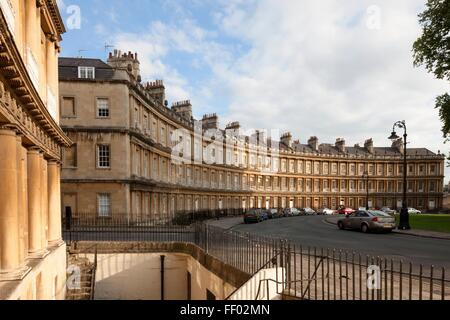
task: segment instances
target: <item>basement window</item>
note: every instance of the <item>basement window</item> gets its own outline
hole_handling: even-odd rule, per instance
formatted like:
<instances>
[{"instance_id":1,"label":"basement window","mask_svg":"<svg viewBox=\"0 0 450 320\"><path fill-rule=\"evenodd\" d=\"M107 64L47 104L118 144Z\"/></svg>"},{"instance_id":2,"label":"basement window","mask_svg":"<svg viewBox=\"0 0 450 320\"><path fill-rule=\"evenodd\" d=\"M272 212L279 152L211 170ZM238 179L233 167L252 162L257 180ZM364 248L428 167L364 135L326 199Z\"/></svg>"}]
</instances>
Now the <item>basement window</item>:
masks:
<instances>
[{"instance_id":1,"label":"basement window","mask_svg":"<svg viewBox=\"0 0 450 320\"><path fill-rule=\"evenodd\" d=\"M98 194L97 200L98 202L98 216L101 217L110 217L111 205L111 198L110 194Z\"/></svg>"}]
</instances>

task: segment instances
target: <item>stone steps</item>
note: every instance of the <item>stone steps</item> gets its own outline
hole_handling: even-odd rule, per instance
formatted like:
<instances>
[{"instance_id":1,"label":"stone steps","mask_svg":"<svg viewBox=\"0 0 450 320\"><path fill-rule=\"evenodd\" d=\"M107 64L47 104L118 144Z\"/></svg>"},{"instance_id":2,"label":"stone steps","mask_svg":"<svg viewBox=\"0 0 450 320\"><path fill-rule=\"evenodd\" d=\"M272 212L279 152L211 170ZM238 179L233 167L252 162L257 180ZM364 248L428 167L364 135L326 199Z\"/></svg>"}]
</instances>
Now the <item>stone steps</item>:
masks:
<instances>
[{"instance_id":1,"label":"stone steps","mask_svg":"<svg viewBox=\"0 0 450 320\"><path fill-rule=\"evenodd\" d=\"M69 253L68 265L74 265L80 268L80 287L72 289L67 289L66 296L66 300L91 300L92 289L91 285L94 278L94 265L86 258L80 258L77 254Z\"/></svg>"}]
</instances>

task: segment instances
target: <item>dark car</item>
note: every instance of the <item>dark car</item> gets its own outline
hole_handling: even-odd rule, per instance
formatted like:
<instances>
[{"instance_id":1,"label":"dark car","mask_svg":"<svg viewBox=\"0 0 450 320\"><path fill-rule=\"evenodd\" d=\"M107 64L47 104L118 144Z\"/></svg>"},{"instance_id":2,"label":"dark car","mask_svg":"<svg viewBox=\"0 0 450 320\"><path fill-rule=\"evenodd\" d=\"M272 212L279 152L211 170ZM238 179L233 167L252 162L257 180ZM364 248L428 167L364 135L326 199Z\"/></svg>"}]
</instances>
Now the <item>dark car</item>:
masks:
<instances>
[{"instance_id":1,"label":"dark car","mask_svg":"<svg viewBox=\"0 0 450 320\"><path fill-rule=\"evenodd\" d=\"M261 210L257 209L251 209L244 214L244 222L245 224L252 223L258 223L262 221L263 221L263 216Z\"/></svg>"},{"instance_id":2,"label":"dark car","mask_svg":"<svg viewBox=\"0 0 450 320\"><path fill-rule=\"evenodd\" d=\"M281 215L277 209L271 209L267 210L267 211L269 218L269 219L273 219L280 218L281 216Z\"/></svg>"},{"instance_id":3,"label":"dark car","mask_svg":"<svg viewBox=\"0 0 450 320\"><path fill-rule=\"evenodd\" d=\"M268 210L266 210L260 209L260 213L261 215L262 221L269 220L269 214Z\"/></svg>"}]
</instances>

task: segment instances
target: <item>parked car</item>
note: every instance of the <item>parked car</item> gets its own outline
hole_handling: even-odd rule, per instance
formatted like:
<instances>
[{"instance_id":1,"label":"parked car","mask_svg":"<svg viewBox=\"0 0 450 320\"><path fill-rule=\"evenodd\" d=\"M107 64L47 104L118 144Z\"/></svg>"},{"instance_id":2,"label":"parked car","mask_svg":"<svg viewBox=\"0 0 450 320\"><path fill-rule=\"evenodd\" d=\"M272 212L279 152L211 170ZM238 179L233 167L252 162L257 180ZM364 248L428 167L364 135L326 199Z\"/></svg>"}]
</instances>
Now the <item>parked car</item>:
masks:
<instances>
[{"instance_id":1,"label":"parked car","mask_svg":"<svg viewBox=\"0 0 450 320\"><path fill-rule=\"evenodd\" d=\"M266 210L260 209L261 213L262 220L265 221L265 220L269 220L269 215L268 210Z\"/></svg>"},{"instance_id":2,"label":"parked car","mask_svg":"<svg viewBox=\"0 0 450 320\"><path fill-rule=\"evenodd\" d=\"M252 223L258 223L264 220L263 219L262 211L258 209L252 209L250 210L244 214L244 222L245 224Z\"/></svg>"},{"instance_id":3,"label":"parked car","mask_svg":"<svg viewBox=\"0 0 450 320\"><path fill-rule=\"evenodd\" d=\"M419 214L423 213L421 211L414 208L408 208L408 213L411 214Z\"/></svg>"},{"instance_id":4,"label":"parked car","mask_svg":"<svg viewBox=\"0 0 450 320\"><path fill-rule=\"evenodd\" d=\"M396 214L396 210L394 210L388 207L385 207L381 208L381 210L382 211L392 216L394 216Z\"/></svg>"},{"instance_id":5,"label":"parked car","mask_svg":"<svg viewBox=\"0 0 450 320\"><path fill-rule=\"evenodd\" d=\"M351 214L355 212L356 211L350 208L345 207L341 207L337 210L338 214L343 214L347 215Z\"/></svg>"},{"instance_id":6,"label":"parked car","mask_svg":"<svg viewBox=\"0 0 450 320\"><path fill-rule=\"evenodd\" d=\"M301 215L301 211L296 208L285 208L283 212L285 217L299 216Z\"/></svg>"},{"instance_id":7,"label":"parked car","mask_svg":"<svg viewBox=\"0 0 450 320\"><path fill-rule=\"evenodd\" d=\"M268 211L269 219L273 219L280 218L282 216L278 210L279 209L269 209Z\"/></svg>"},{"instance_id":8,"label":"parked car","mask_svg":"<svg viewBox=\"0 0 450 320\"><path fill-rule=\"evenodd\" d=\"M325 208L320 209L317 213L320 215L332 215L336 214L336 210L333 210L325 207Z\"/></svg>"},{"instance_id":9,"label":"parked car","mask_svg":"<svg viewBox=\"0 0 450 320\"><path fill-rule=\"evenodd\" d=\"M282 212L284 217L289 217L293 216L292 212L291 212L290 208L284 208Z\"/></svg>"},{"instance_id":10,"label":"parked car","mask_svg":"<svg viewBox=\"0 0 450 320\"><path fill-rule=\"evenodd\" d=\"M304 211L306 215L315 215L317 214L316 211L311 208L304 208L303 211Z\"/></svg>"},{"instance_id":11,"label":"parked car","mask_svg":"<svg viewBox=\"0 0 450 320\"><path fill-rule=\"evenodd\" d=\"M395 218L384 212L375 210L359 210L355 212L338 221L338 227L342 230L347 229L360 230L365 233L372 231L383 231L390 232L396 227Z\"/></svg>"}]
</instances>

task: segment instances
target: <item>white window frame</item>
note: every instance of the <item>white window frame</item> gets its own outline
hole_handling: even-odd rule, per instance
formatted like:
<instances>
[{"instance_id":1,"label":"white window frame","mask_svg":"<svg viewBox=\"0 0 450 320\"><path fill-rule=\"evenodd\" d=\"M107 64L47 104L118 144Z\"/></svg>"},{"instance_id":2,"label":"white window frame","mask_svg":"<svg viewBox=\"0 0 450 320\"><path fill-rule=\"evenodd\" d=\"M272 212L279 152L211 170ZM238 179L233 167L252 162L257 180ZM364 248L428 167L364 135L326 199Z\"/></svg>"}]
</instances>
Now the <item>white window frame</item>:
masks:
<instances>
[{"instance_id":1,"label":"white window frame","mask_svg":"<svg viewBox=\"0 0 450 320\"><path fill-rule=\"evenodd\" d=\"M98 217L105 218L111 217L111 194L105 193L101 193L103 194L97 194L97 203Z\"/></svg>"},{"instance_id":2,"label":"white window frame","mask_svg":"<svg viewBox=\"0 0 450 320\"><path fill-rule=\"evenodd\" d=\"M102 169L110 169L111 167L111 149L110 145L106 144L98 144L96 149L97 159L97 168ZM106 155L102 155L101 153L101 147L107 147L108 149L108 153L107 155L108 159L107 160L108 164L107 166L103 164L102 158L107 156Z\"/></svg>"},{"instance_id":3,"label":"white window frame","mask_svg":"<svg viewBox=\"0 0 450 320\"><path fill-rule=\"evenodd\" d=\"M78 69L78 78L81 79L95 79L95 67L79 66ZM89 77L89 71L92 71L92 77ZM83 76L83 72L85 73Z\"/></svg>"},{"instance_id":4,"label":"white window frame","mask_svg":"<svg viewBox=\"0 0 450 320\"><path fill-rule=\"evenodd\" d=\"M104 119L110 118L110 110L109 99L107 98L98 97L97 99L96 97L96 114L97 118ZM99 103L101 101L106 101L106 106L104 105L101 106ZM105 111L105 110L107 111L107 115L102 115L101 112Z\"/></svg>"}]
</instances>

